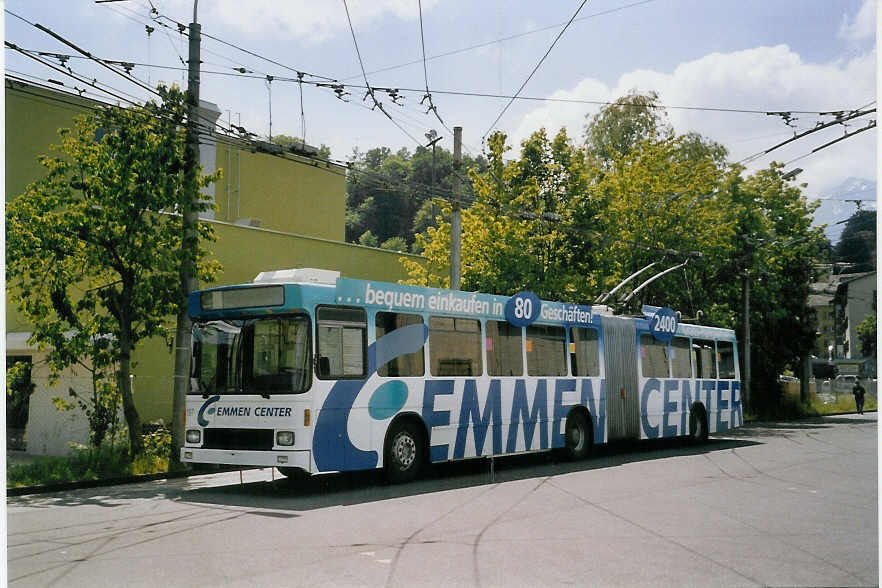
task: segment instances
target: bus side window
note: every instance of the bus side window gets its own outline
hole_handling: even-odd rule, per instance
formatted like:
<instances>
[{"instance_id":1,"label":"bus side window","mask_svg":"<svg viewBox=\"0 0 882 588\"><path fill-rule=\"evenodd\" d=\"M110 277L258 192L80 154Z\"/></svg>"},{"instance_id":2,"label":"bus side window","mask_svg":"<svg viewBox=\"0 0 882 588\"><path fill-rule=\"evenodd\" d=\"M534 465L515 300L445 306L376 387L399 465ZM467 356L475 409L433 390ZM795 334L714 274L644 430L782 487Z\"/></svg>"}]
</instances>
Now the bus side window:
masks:
<instances>
[{"instance_id":1,"label":"bus side window","mask_svg":"<svg viewBox=\"0 0 882 588\"><path fill-rule=\"evenodd\" d=\"M564 327L532 324L526 328L526 343L528 376L567 376L566 345L566 332Z\"/></svg>"},{"instance_id":2,"label":"bus side window","mask_svg":"<svg viewBox=\"0 0 882 588\"><path fill-rule=\"evenodd\" d=\"M653 335L643 333L640 337L640 354L643 377L652 378L670 378L670 373L668 350L668 343L656 340Z\"/></svg>"},{"instance_id":3,"label":"bus side window","mask_svg":"<svg viewBox=\"0 0 882 588\"><path fill-rule=\"evenodd\" d=\"M692 378L690 343L688 338L682 337L674 337L671 344L672 364L672 377L677 378Z\"/></svg>"},{"instance_id":4,"label":"bus side window","mask_svg":"<svg viewBox=\"0 0 882 588\"><path fill-rule=\"evenodd\" d=\"M424 346L417 351L398 356L378 368L378 375L385 377L422 377L425 371L424 358ZM376 333L375 337L378 341L387 334L406 326L417 324L423 325L423 317L419 315L381 311L376 314L375 321Z\"/></svg>"},{"instance_id":5,"label":"bus side window","mask_svg":"<svg viewBox=\"0 0 882 588\"><path fill-rule=\"evenodd\" d=\"M433 376L474 376L482 374L481 332L479 320L472 319L432 316L429 320L429 339L430 371Z\"/></svg>"},{"instance_id":6,"label":"bus side window","mask_svg":"<svg viewBox=\"0 0 882 588\"><path fill-rule=\"evenodd\" d=\"M317 333L317 376L322 379L362 378L366 376L366 336L367 318L365 310L361 308L326 306L319 306L316 311Z\"/></svg>"},{"instance_id":7,"label":"bus side window","mask_svg":"<svg viewBox=\"0 0 882 588\"><path fill-rule=\"evenodd\" d=\"M717 345L719 364L720 379L736 379L735 359L734 345L730 342L718 341Z\"/></svg>"},{"instance_id":8,"label":"bus side window","mask_svg":"<svg viewBox=\"0 0 882 588\"><path fill-rule=\"evenodd\" d=\"M694 339L692 343L693 357L696 368L696 377L700 379L717 379L716 362L716 357L714 341Z\"/></svg>"},{"instance_id":9,"label":"bus side window","mask_svg":"<svg viewBox=\"0 0 882 588\"><path fill-rule=\"evenodd\" d=\"M600 376L600 370L598 337L598 331L593 328L573 327L571 330L572 337L571 348L571 362L572 374L575 376Z\"/></svg>"},{"instance_id":10,"label":"bus side window","mask_svg":"<svg viewBox=\"0 0 882 588\"><path fill-rule=\"evenodd\" d=\"M487 370L489 376L523 376L522 340L522 328L514 326L507 322L488 320L485 325L486 333Z\"/></svg>"}]
</instances>

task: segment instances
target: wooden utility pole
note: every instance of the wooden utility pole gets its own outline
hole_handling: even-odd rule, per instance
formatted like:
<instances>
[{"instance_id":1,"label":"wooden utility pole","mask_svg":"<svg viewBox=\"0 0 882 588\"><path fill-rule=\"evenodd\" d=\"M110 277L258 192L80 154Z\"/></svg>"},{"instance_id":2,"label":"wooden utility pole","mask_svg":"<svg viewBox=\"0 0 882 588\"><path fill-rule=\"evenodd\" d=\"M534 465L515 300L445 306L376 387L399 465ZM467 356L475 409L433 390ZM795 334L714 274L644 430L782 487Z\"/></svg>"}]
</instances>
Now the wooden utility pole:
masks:
<instances>
[{"instance_id":1,"label":"wooden utility pole","mask_svg":"<svg viewBox=\"0 0 882 588\"><path fill-rule=\"evenodd\" d=\"M181 303L178 311L175 344L175 371L173 405L172 448L171 463L180 464L180 450L184 445L186 398L189 381L191 342L191 324L187 312L186 296L197 289L196 254L198 247L198 235L197 231L199 194L198 190L197 173L199 162L199 138L198 127L199 107L201 26L196 22L198 0L194 0L193 22L189 26L189 48L187 102L188 109L186 134L185 173L186 202L182 210L182 256L180 269Z\"/></svg>"},{"instance_id":2,"label":"wooden utility pole","mask_svg":"<svg viewBox=\"0 0 882 588\"><path fill-rule=\"evenodd\" d=\"M451 224L450 272L450 289L459 290L461 283L461 215L460 188L461 146L462 126L454 126L454 163L453 186L453 206Z\"/></svg>"}]
</instances>

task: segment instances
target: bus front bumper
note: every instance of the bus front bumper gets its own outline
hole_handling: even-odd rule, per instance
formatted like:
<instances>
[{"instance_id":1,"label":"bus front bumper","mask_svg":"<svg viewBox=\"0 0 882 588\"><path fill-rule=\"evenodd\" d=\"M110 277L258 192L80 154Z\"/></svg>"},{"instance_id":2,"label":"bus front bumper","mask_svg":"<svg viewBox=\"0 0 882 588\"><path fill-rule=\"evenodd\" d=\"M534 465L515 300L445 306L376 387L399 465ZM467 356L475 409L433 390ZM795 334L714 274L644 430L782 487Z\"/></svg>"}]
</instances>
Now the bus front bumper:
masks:
<instances>
[{"instance_id":1,"label":"bus front bumper","mask_svg":"<svg viewBox=\"0 0 882 588\"><path fill-rule=\"evenodd\" d=\"M307 450L295 451L259 451L208 449L189 447L182 447L181 452L181 461L187 463L205 463L250 466L279 467L297 467L309 472L311 452Z\"/></svg>"}]
</instances>

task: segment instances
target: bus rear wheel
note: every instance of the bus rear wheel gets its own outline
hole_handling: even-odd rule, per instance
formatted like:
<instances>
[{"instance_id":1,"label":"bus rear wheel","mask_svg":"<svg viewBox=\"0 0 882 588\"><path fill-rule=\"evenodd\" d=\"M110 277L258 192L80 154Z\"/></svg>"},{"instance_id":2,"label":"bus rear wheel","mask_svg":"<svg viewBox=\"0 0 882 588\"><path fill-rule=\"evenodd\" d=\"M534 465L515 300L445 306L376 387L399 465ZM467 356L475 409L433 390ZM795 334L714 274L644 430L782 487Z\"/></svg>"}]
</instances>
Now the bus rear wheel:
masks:
<instances>
[{"instance_id":1,"label":"bus rear wheel","mask_svg":"<svg viewBox=\"0 0 882 588\"><path fill-rule=\"evenodd\" d=\"M571 460L578 460L583 459L589 455L591 450L592 442L590 435L590 428L586 416L580 412L573 412L567 418L565 426L565 445L564 452L567 458Z\"/></svg>"},{"instance_id":2,"label":"bus rear wheel","mask_svg":"<svg viewBox=\"0 0 882 588\"><path fill-rule=\"evenodd\" d=\"M696 404L690 411L690 421L689 438L690 442L696 445L706 443L708 439L708 429L706 412L702 406Z\"/></svg>"},{"instance_id":3,"label":"bus rear wheel","mask_svg":"<svg viewBox=\"0 0 882 588\"><path fill-rule=\"evenodd\" d=\"M416 479L422 466L425 452L423 437L413 423L405 422L394 425L387 437L384 454L384 464L386 476L391 483L404 483Z\"/></svg>"}]
</instances>

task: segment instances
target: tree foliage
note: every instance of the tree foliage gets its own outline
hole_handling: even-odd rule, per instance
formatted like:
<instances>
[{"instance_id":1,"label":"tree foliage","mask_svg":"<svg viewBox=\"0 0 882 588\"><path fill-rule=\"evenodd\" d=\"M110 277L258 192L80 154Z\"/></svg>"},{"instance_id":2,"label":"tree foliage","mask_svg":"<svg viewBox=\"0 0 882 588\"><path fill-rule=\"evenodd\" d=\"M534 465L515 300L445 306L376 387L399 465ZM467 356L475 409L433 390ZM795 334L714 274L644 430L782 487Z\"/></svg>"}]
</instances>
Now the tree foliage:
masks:
<instances>
[{"instance_id":1,"label":"tree foliage","mask_svg":"<svg viewBox=\"0 0 882 588\"><path fill-rule=\"evenodd\" d=\"M404 148L394 153L387 147L378 147L363 153L357 151L353 153L347 185L346 241L364 243L362 237L367 231L380 243L385 243L394 238L404 239L407 249L413 246L415 233L424 231L435 223L436 210L440 210L441 200L450 199L454 174L453 155L443 148L436 148L434 159L432 149L421 146L413 154ZM462 164L464 169L484 166L484 159L465 157Z\"/></svg>"},{"instance_id":2,"label":"tree foliage","mask_svg":"<svg viewBox=\"0 0 882 588\"><path fill-rule=\"evenodd\" d=\"M875 312L868 315L857 325L856 330L859 340L860 352L862 356L866 358L871 357L876 357L877 351L877 316Z\"/></svg>"},{"instance_id":3,"label":"tree foliage","mask_svg":"<svg viewBox=\"0 0 882 588\"><path fill-rule=\"evenodd\" d=\"M34 329L31 341L48 351L47 360L55 376L68 367L81 363L100 374L112 366L121 396L132 455L141 452L141 422L133 401L130 377L132 352L143 339L167 332L165 321L174 314L183 298L178 274L182 259L180 214L186 195L218 178L198 176L197 186L187 186L183 167L185 114L184 95L177 89L160 88L161 103L150 103L139 109L106 108L76 119L73 129L62 129L55 154L39 157L47 175L31 184L7 206L7 278L14 300ZM210 279L219 266L205 262L200 250L199 278ZM199 238L213 240L211 225L199 225Z\"/></svg>"},{"instance_id":4,"label":"tree foliage","mask_svg":"<svg viewBox=\"0 0 882 588\"><path fill-rule=\"evenodd\" d=\"M834 259L837 264L847 264L849 273L854 273L875 270L876 263L876 210L858 210L848 219L834 251Z\"/></svg>"}]
</instances>

